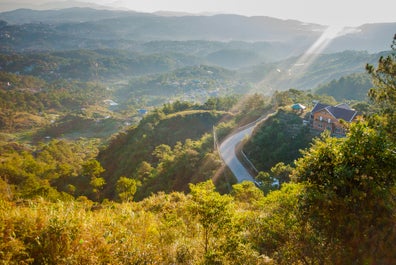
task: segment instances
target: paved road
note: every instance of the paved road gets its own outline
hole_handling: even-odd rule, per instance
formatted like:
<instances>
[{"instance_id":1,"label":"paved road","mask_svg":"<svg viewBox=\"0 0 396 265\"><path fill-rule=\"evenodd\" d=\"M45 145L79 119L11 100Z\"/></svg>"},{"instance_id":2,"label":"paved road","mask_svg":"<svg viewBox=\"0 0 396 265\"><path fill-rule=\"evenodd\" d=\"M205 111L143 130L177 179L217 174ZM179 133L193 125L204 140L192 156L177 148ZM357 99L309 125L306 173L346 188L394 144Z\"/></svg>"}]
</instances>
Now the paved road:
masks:
<instances>
[{"instance_id":1,"label":"paved road","mask_svg":"<svg viewBox=\"0 0 396 265\"><path fill-rule=\"evenodd\" d=\"M221 144L219 148L220 155L226 164L232 172L237 179L238 183L246 180L250 181L254 181L253 177L250 174L238 159L236 155L235 149L238 144L246 137L250 137L253 130L254 126L252 126L245 129L230 136L224 141Z\"/></svg>"},{"instance_id":2,"label":"paved road","mask_svg":"<svg viewBox=\"0 0 396 265\"><path fill-rule=\"evenodd\" d=\"M235 133L228 137L220 144L219 151L221 157L225 163L232 172L236 178L238 182L246 181L250 181L254 182L254 178L252 176L248 171L238 159L236 153L236 146L246 137L250 137L254 129L257 124L266 120L266 119L271 116L275 114L273 113L251 124L247 127L239 132Z\"/></svg>"}]
</instances>

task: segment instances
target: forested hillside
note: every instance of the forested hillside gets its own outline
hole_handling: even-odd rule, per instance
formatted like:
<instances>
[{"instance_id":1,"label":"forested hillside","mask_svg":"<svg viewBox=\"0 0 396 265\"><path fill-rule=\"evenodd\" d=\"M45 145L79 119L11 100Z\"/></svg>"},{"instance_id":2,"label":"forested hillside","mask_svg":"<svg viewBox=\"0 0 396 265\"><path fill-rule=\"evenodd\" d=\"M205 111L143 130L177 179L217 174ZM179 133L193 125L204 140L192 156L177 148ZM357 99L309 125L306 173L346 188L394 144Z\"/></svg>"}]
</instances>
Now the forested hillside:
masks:
<instances>
[{"instance_id":1,"label":"forested hillside","mask_svg":"<svg viewBox=\"0 0 396 265\"><path fill-rule=\"evenodd\" d=\"M84 9L33 11L24 9L1 14L0 33L0 264L272 264L354 264L381 265L396 264L396 75L396 35L389 51L380 51L382 36L392 30L394 24L365 25L333 40L322 54L304 52L321 34L323 26L290 20L228 15L204 16L165 16L132 12ZM345 137L334 138L328 133L315 132L306 126L309 112L317 102L329 104L348 103L359 112L359 118L350 124L341 121L347 132ZM241 132L252 124L257 124L251 137L246 136L231 148L254 175L252 181L238 182L217 148L234 132ZM344 50L367 35L368 39L352 50ZM291 108L297 102L307 107L297 111Z\"/></svg>"},{"instance_id":2,"label":"forested hillside","mask_svg":"<svg viewBox=\"0 0 396 265\"><path fill-rule=\"evenodd\" d=\"M115 198L115 185L118 178L122 176L132 177L140 181L142 185L138 190L138 198L149 196L151 192L166 191L187 191L189 183L195 183L205 180L214 174L221 164L218 156L214 153L212 132L213 126L223 120L227 120L230 113L211 110L194 110L194 107L187 104L183 106L177 103L148 115L134 128L115 137L110 143L108 147L100 152L98 158L105 170L104 177L107 183L105 190L106 197ZM170 114L168 109L172 109Z\"/></svg>"},{"instance_id":3,"label":"forested hillside","mask_svg":"<svg viewBox=\"0 0 396 265\"><path fill-rule=\"evenodd\" d=\"M369 89L373 87L370 77L366 74L354 74L343 77L339 79L335 79L328 83L320 86L315 90L316 93L329 95L333 97L338 101L347 100L357 100L362 101L366 100Z\"/></svg>"}]
</instances>

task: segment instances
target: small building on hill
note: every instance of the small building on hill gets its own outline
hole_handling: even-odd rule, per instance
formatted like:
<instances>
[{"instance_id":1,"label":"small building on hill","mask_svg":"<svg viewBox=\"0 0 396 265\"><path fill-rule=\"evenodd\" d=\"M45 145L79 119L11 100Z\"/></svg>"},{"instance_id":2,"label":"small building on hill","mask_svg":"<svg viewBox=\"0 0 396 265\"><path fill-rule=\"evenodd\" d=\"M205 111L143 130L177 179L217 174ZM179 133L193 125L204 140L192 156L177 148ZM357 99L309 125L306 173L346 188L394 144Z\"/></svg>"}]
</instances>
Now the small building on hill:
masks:
<instances>
[{"instance_id":1,"label":"small building on hill","mask_svg":"<svg viewBox=\"0 0 396 265\"><path fill-rule=\"evenodd\" d=\"M292 110L298 113L302 113L306 108L305 106L299 103L296 103L291 106Z\"/></svg>"},{"instance_id":2,"label":"small building on hill","mask_svg":"<svg viewBox=\"0 0 396 265\"><path fill-rule=\"evenodd\" d=\"M139 115L142 116L146 115L148 112L148 110L144 109L139 109L137 110Z\"/></svg>"},{"instance_id":3,"label":"small building on hill","mask_svg":"<svg viewBox=\"0 0 396 265\"><path fill-rule=\"evenodd\" d=\"M347 122L353 122L357 117L357 111L353 110L346 104L341 104L334 106L328 105L326 104L316 103L310 114L310 124L312 129L319 131L329 130L332 135L339 136L345 136L346 132L345 128L340 122L341 119Z\"/></svg>"}]
</instances>

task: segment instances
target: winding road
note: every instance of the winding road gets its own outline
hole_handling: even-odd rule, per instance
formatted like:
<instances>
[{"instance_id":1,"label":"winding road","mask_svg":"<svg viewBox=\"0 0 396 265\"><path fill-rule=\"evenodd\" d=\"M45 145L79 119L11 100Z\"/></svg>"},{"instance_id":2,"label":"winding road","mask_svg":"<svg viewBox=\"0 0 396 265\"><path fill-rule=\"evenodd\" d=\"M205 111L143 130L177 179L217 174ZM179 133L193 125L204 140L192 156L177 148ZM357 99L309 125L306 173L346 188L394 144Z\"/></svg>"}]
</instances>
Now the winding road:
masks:
<instances>
[{"instance_id":1,"label":"winding road","mask_svg":"<svg viewBox=\"0 0 396 265\"><path fill-rule=\"evenodd\" d=\"M241 141L247 137L250 137L256 125L266 120L271 116L275 114L275 112L264 117L259 119L252 123L246 126L241 130L229 136L220 144L219 149L220 156L236 178L238 182L246 181L250 181L255 182L254 178L239 160L236 153L236 148Z\"/></svg>"}]
</instances>

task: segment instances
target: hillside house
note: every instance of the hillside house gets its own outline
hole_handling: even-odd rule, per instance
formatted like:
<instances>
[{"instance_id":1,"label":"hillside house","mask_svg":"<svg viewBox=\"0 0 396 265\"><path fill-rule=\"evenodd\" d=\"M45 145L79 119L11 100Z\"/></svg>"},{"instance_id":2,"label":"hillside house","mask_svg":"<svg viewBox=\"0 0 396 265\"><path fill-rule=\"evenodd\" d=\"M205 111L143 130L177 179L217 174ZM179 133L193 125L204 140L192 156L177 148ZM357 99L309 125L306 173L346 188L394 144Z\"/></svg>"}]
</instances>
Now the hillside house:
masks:
<instances>
[{"instance_id":1,"label":"hillside house","mask_svg":"<svg viewBox=\"0 0 396 265\"><path fill-rule=\"evenodd\" d=\"M341 119L347 122L351 122L355 120L357 116L357 111L353 110L346 104L341 104L334 106L328 105L326 104L316 103L310 114L310 125L312 129L319 131L329 130L332 135L339 136L345 136L346 132L345 128L340 122Z\"/></svg>"}]
</instances>

